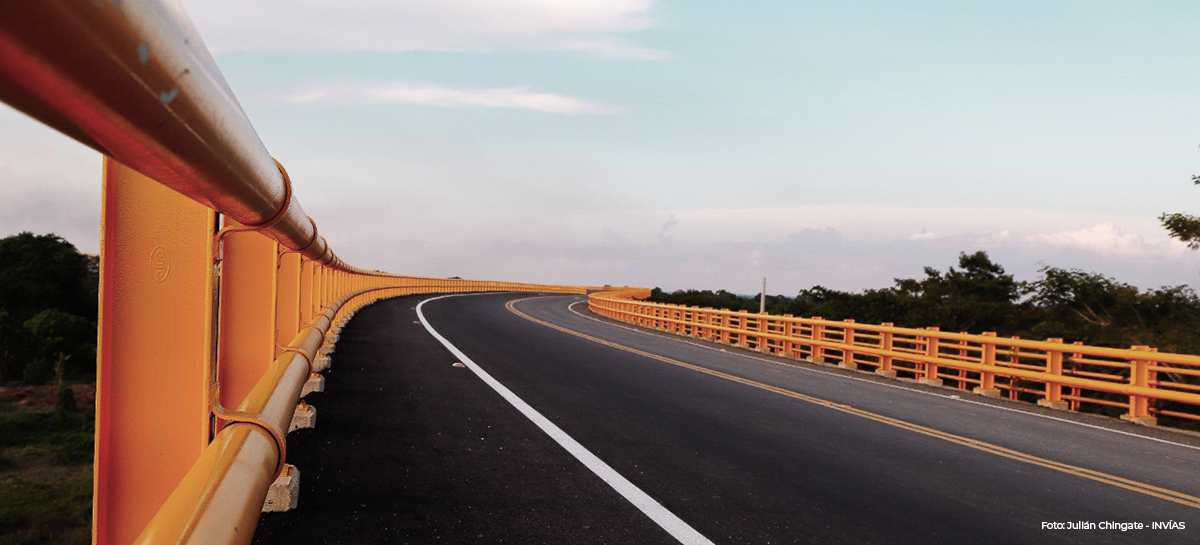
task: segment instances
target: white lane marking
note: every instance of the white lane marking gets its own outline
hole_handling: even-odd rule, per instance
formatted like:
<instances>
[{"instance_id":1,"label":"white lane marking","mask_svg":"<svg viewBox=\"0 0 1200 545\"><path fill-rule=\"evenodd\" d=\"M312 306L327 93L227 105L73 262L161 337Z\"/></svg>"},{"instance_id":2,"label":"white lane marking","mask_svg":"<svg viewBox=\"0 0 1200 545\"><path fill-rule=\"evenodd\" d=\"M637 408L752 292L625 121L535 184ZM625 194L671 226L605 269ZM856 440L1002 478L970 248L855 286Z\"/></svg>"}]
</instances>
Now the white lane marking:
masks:
<instances>
[{"instance_id":1,"label":"white lane marking","mask_svg":"<svg viewBox=\"0 0 1200 545\"><path fill-rule=\"evenodd\" d=\"M613 327L655 337L662 338L704 349L737 356L759 362L766 363L847 380L852 380L929 396L944 398L992 409L1012 412L1093 429L1200 451L1200 447L1158 438L1052 416L1029 412L1016 408L1005 407L962 398L953 394L941 394L908 388L901 384L892 384L805 367L731 351L686 340L655 335L656 331L645 330L630 326L612 323L583 314L575 309L575 305L586 303L586 301L576 301L568 305L568 310L580 317Z\"/></svg>"},{"instance_id":2,"label":"white lane marking","mask_svg":"<svg viewBox=\"0 0 1200 545\"><path fill-rule=\"evenodd\" d=\"M462 295L446 295L423 300L415 308L420 321L431 335L440 342L482 380L584 465L681 543L687 545L710 545L714 544L592 453L495 379L432 327L421 311L425 303L439 299Z\"/></svg>"}]
</instances>

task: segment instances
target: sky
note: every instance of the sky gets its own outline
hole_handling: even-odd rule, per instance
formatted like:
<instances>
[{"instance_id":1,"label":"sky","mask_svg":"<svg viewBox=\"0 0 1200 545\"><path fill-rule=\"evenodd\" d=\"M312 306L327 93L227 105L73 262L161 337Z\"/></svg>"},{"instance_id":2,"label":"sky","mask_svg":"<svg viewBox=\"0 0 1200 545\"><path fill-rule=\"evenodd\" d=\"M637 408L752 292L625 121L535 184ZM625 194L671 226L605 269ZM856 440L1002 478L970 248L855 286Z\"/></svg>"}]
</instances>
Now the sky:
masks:
<instances>
[{"instance_id":1,"label":"sky","mask_svg":"<svg viewBox=\"0 0 1200 545\"><path fill-rule=\"evenodd\" d=\"M1200 3L1192 1L911 1L877 0L720 2L668 0L184 0L188 12L269 151L288 169L297 197L339 256L355 266L398 273L546 283L710 289L756 294L765 276L769 293L790 295L815 285L850 291L890 286L896 278L922 278L924 266L945 271L962 252L985 251L1019 280L1035 280L1043 266L1094 271L1146 289L1184 284L1200 287L1200 254L1169 238L1156 217L1165 212L1200 213L1200 189L1190 179L1200 172L1200 43ZM23 231L59 233L87 253L98 251L100 155L0 105L0 237Z\"/></svg>"}]
</instances>

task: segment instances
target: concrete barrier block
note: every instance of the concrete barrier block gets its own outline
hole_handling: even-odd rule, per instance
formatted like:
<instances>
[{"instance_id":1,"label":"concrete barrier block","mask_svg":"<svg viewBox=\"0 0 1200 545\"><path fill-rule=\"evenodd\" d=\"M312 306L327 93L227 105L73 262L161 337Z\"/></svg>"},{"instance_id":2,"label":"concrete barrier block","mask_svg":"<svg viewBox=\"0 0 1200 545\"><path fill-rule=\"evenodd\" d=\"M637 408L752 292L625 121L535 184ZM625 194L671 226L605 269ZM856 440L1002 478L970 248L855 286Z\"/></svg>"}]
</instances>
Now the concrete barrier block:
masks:
<instances>
[{"instance_id":1,"label":"concrete barrier block","mask_svg":"<svg viewBox=\"0 0 1200 545\"><path fill-rule=\"evenodd\" d=\"M302 389L300 396L303 397L311 393L325 392L325 378L321 375L316 373L312 373Z\"/></svg>"},{"instance_id":2,"label":"concrete barrier block","mask_svg":"<svg viewBox=\"0 0 1200 545\"><path fill-rule=\"evenodd\" d=\"M1064 401L1052 401L1044 399L1040 399L1036 401L1039 406L1048 407L1053 409L1062 410L1068 410L1069 406L1068 402Z\"/></svg>"},{"instance_id":3,"label":"concrete barrier block","mask_svg":"<svg viewBox=\"0 0 1200 545\"><path fill-rule=\"evenodd\" d=\"M1001 391L996 388L987 388L977 387L973 389L973 393L987 397L995 398L999 398L1001 395Z\"/></svg>"},{"instance_id":4,"label":"concrete barrier block","mask_svg":"<svg viewBox=\"0 0 1200 545\"><path fill-rule=\"evenodd\" d=\"M1121 420L1132 422L1136 424L1148 426L1157 426L1157 418L1152 416L1141 417L1137 417L1126 414L1120 416Z\"/></svg>"},{"instance_id":5,"label":"concrete barrier block","mask_svg":"<svg viewBox=\"0 0 1200 545\"><path fill-rule=\"evenodd\" d=\"M289 427L288 433L300 429L309 429L315 427L316 417L316 412L314 407L305 403L301 402L296 409Z\"/></svg>"},{"instance_id":6,"label":"concrete barrier block","mask_svg":"<svg viewBox=\"0 0 1200 545\"><path fill-rule=\"evenodd\" d=\"M270 487L262 508L262 512L282 512L294 509L298 506L299 484L299 471L295 466L287 464L282 474L274 481Z\"/></svg>"}]
</instances>

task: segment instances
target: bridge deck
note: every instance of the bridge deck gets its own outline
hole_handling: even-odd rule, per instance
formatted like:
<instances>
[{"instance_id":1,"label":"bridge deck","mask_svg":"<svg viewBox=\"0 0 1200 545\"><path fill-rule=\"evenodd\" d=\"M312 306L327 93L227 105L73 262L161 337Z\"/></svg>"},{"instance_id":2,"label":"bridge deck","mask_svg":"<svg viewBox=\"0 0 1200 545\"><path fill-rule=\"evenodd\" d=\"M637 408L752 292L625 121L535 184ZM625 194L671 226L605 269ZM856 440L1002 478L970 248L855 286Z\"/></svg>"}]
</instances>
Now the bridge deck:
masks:
<instances>
[{"instance_id":1,"label":"bridge deck","mask_svg":"<svg viewBox=\"0 0 1200 545\"><path fill-rule=\"evenodd\" d=\"M520 302L516 308L534 317L605 339L609 346L517 317L503 304L523 295L487 295L444 298L422 307L432 325L484 369L641 489L715 543L1191 543L1200 529L1200 478L1193 472L1200 458L1194 437L1076 415L1013 411L1012 403L966 400L947 390L895 388L895 383L805 366L785 366L603 324L569 312L564 296ZM363 310L342 332L326 392L310 400L319 409L317 430L292 434L288 459L302 470L300 510L262 518L256 542L357 543L673 543L674 539L566 452L466 368L417 323L416 296L384 302ZM1144 530L1046 530L1042 522L1146 523ZM1185 530L1150 530L1151 522L1184 521ZM1133 437L1126 432L1146 432L1159 438Z\"/></svg>"}]
</instances>

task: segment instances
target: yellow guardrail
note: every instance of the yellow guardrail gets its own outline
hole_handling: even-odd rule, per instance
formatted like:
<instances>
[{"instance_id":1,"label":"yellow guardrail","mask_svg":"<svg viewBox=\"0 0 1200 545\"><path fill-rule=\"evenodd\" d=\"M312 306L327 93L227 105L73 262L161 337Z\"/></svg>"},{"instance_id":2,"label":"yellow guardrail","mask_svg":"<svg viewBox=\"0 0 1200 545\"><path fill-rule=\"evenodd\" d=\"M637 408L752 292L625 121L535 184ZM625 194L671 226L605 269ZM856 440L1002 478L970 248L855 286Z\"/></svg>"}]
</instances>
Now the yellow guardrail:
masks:
<instances>
[{"instance_id":1,"label":"yellow guardrail","mask_svg":"<svg viewBox=\"0 0 1200 545\"><path fill-rule=\"evenodd\" d=\"M856 323L852 320L836 321L701 308L642 301L650 295L644 289L596 293L589 296L589 308L598 314L640 326L740 346L781 356L834 364L851 369L865 368L888 377L913 379L927 384L954 386L987 396L1034 401L1041 405L1072 410L1112 407L1122 410L1121 418L1147 424L1156 423L1159 416L1200 421L1200 356L1159 352L1147 346L1118 349L1063 343L1060 338L1041 341L999 337L994 333L972 334Z\"/></svg>"},{"instance_id":2,"label":"yellow guardrail","mask_svg":"<svg viewBox=\"0 0 1200 545\"><path fill-rule=\"evenodd\" d=\"M510 291L585 293L599 288L542 285L393 275L354 267L338 258L293 194L286 170L268 153L181 7L174 0L125 0L120 2L43 1L0 4L0 99L104 155L93 542L101 544L152 543L249 543L268 486L284 466L284 436L328 331L361 306L382 297L431 292Z\"/></svg>"}]
</instances>

